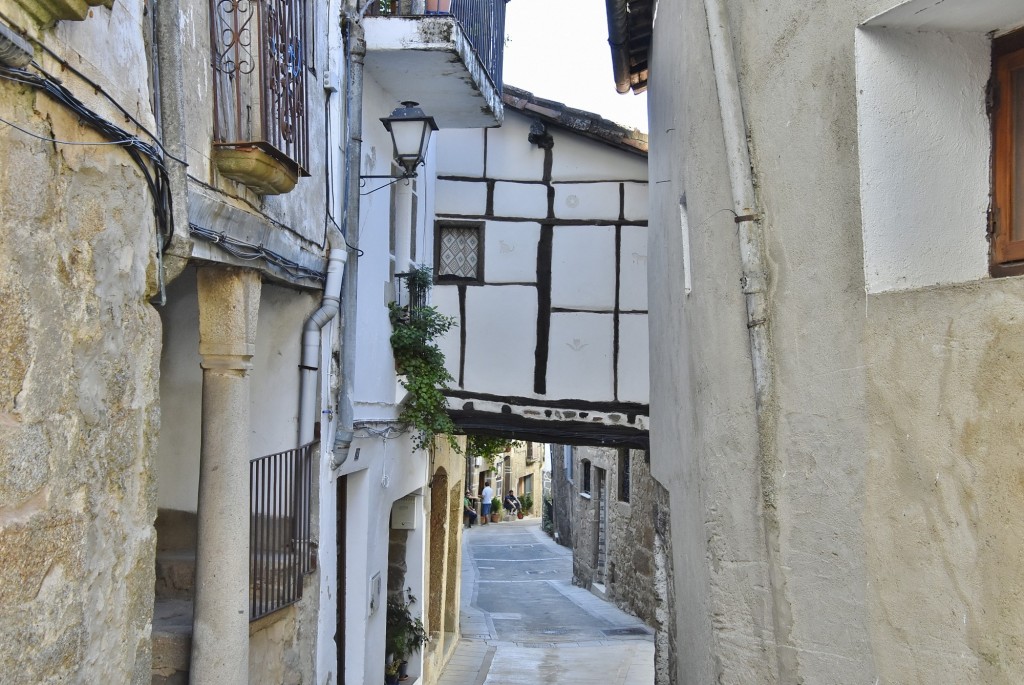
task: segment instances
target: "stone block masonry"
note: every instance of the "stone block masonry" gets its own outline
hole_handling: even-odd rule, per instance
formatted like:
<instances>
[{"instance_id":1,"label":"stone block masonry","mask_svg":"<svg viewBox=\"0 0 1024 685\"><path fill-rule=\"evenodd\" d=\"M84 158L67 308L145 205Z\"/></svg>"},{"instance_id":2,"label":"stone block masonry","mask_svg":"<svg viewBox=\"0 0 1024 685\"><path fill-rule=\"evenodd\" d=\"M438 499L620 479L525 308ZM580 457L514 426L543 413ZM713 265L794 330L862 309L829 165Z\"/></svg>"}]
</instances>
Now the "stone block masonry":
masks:
<instances>
[{"instance_id":1,"label":"stone block masonry","mask_svg":"<svg viewBox=\"0 0 1024 685\"><path fill-rule=\"evenodd\" d=\"M54 146L4 126L0 133L0 573L0 681L15 675L17 682L148 683L152 674L149 635L153 599L156 503L152 467L159 427L157 394L161 323L147 300L155 293L156 251L152 212L144 181L121 150L55 152ZM7 83L0 83L0 115L42 136L75 139L84 131L64 111Z\"/></svg>"}]
</instances>

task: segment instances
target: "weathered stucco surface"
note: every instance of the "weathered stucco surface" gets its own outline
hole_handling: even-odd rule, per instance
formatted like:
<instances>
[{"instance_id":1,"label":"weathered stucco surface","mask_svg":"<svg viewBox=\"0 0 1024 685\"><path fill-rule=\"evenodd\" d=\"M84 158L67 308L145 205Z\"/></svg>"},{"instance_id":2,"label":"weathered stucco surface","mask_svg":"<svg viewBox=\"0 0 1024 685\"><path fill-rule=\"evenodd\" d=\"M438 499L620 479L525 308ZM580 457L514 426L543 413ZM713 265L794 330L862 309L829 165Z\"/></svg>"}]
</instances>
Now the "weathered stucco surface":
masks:
<instances>
[{"instance_id":1,"label":"weathered stucco surface","mask_svg":"<svg viewBox=\"0 0 1024 685\"><path fill-rule=\"evenodd\" d=\"M984 280L947 287L865 296L860 154L858 133L854 38L857 25L894 2L727 2L769 273L771 356L775 385L758 432L735 228L719 110L703 2L662 0L658 6L651 81L651 176L666 181L653 186L649 269L652 353L651 437L653 474L670 491L680 683L1008 683L1021 681L1020 554L1019 452L1022 409L1019 404L1021 279ZM693 288L687 295L681 273L683 238L678 228L680 204L688 219ZM979 94L971 89L948 93L950 106ZM926 232L930 226L914 217L901 230ZM985 233L983 220L959 228Z\"/></svg>"},{"instance_id":2,"label":"weathered stucco surface","mask_svg":"<svg viewBox=\"0 0 1024 685\"><path fill-rule=\"evenodd\" d=\"M0 128L0 576L0 679L37 683L148 683L150 678L149 625L153 603L155 489L151 468L158 433L157 394L160 322L147 300L154 290L155 250L153 214L144 182L125 153L118 149L57 147L4 126ZM0 85L0 115L44 137L97 139L56 105L3 81Z\"/></svg>"},{"instance_id":3,"label":"weathered stucco surface","mask_svg":"<svg viewBox=\"0 0 1024 685\"><path fill-rule=\"evenodd\" d=\"M934 288L903 295L872 296L868 303L868 395L872 427L868 465L869 488L864 513L867 535L867 562L873 581L869 595L876 662L883 681L1007 684L1024 682L1024 615L1020 610L1024 596L1024 517L1022 513L1024 478L1020 444L1024 428L1024 401L1021 394L1021 361L1024 357L1024 281L1003 278L963 287Z\"/></svg>"}]
</instances>

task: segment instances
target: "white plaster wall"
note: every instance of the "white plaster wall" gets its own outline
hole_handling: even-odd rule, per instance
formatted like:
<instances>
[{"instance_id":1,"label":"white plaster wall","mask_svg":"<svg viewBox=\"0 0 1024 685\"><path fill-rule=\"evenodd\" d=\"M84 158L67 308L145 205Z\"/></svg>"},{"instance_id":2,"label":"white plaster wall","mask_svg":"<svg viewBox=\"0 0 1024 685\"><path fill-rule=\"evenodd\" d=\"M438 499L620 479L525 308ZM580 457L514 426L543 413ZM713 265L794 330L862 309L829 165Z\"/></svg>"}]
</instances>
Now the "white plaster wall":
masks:
<instances>
[{"instance_id":1,"label":"white plaster wall","mask_svg":"<svg viewBox=\"0 0 1024 685\"><path fill-rule=\"evenodd\" d=\"M541 219L547 217L548 191L546 186L538 184L503 182L499 181L495 183L493 212L496 217L519 217Z\"/></svg>"},{"instance_id":2,"label":"white plaster wall","mask_svg":"<svg viewBox=\"0 0 1024 685\"><path fill-rule=\"evenodd\" d=\"M619 220L621 207L620 192L620 183L563 184L559 183L555 185L555 195L554 208L555 216L561 219L578 219L593 220L598 219L612 221Z\"/></svg>"},{"instance_id":3,"label":"white plaster wall","mask_svg":"<svg viewBox=\"0 0 1024 685\"><path fill-rule=\"evenodd\" d=\"M648 260L647 227L622 226L620 236L620 271L619 306L621 311L646 311L648 307L647 288L647 264Z\"/></svg>"},{"instance_id":4,"label":"white plaster wall","mask_svg":"<svg viewBox=\"0 0 1024 685\"><path fill-rule=\"evenodd\" d=\"M647 403L649 396L649 340L647 315L635 314L622 314L619 320L618 390L616 399L627 402Z\"/></svg>"},{"instance_id":5,"label":"white plaster wall","mask_svg":"<svg viewBox=\"0 0 1024 685\"><path fill-rule=\"evenodd\" d=\"M161 433L156 464L158 495L158 507L192 512L196 511L198 496L201 415L202 403L202 373L198 349L199 339L198 301L195 270L189 269L168 286L168 302L162 313L164 339L161 360L160 395L161 417Z\"/></svg>"},{"instance_id":6,"label":"white plaster wall","mask_svg":"<svg viewBox=\"0 0 1024 685\"><path fill-rule=\"evenodd\" d=\"M389 342L391 331L387 308L390 290L390 224L391 203L390 188L362 196L360 209L359 246L363 253L358 262L359 275L357 319L356 366L354 393L356 418L388 418L397 415L393 406L395 391L394 362ZM363 174L387 174L393 146L384 127L371 125L363 129ZM370 121L380 111L390 112L390 102L378 84L370 78L364 81L364 121ZM433 173L432 168L421 168L418 181L424 183ZM419 221L427 220L421 211ZM386 182L370 180L371 184Z\"/></svg>"},{"instance_id":7,"label":"white plaster wall","mask_svg":"<svg viewBox=\"0 0 1024 685\"><path fill-rule=\"evenodd\" d=\"M312 292L304 292L264 283L261 291L255 353L253 359L250 414L252 425L249 444L251 458L259 457L298 447L298 429L297 412L299 392L299 370L302 330L305 321L319 304L320 296Z\"/></svg>"},{"instance_id":8,"label":"white plaster wall","mask_svg":"<svg viewBox=\"0 0 1024 685\"><path fill-rule=\"evenodd\" d=\"M445 285L435 285L431 292L432 303L438 310L455 319L457 323L447 333L438 339L437 343L445 358L445 365L450 374L458 381L461 356L461 331L458 322L458 315L460 308L458 287Z\"/></svg>"},{"instance_id":9,"label":"white plaster wall","mask_svg":"<svg viewBox=\"0 0 1024 685\"><path fill-rule=\"evenodd\" d=\"M437 153L437 175L443 175L480 177L484 176L484 144L486 129L445 129L435 132L431 145Z\"/></svg>"},{"instance_id":10,"label":"white plaster wall","mask_svg":"<svg viewBox=\"0 0 1024 685\"><path fill-rule=\"evenodd\" d=\"M615 304L615 227L578 226L560 226L555 229L552 247L551 299L552 307L572 309L611 310Z\"/></svg>"},{"instance_id":11,"label":"white plaster wall","mask_svg":"<svg viewBox=\"0 0 1024 685\"><path fill-rule=\"evenodd\" d=\"M648 185L646 182L623 182L624 193L623 212L625 220L632 221L644 221L648 220L649 208Z\"/></svg>"},{"instance_id":12,"label":"white plaster wall","mask_svg":"<svg viewBox=\"0 0 1024 685\"><path fill-rule=\"evenodd\" d=\"M438 180L436 188L436 200L435 211L440 215L459 215L480 216L486 214L487 204L487 184L482 182Z\"/></svg>"},{"instance_id":13,"label":"white plaster wall","mask_svg":"<svg viewBox=\"0 0 1024 685\"><path fill-rule=\"evenodd\" d=\"M987 212L989 203L990 128L985 103L985 93L990 71L991 54L988 36L970 33L920 33L864 27L856 33L858 137L860 159L865 287L871 293L969 281L988 276Z\"/></svg>"},{"instance_id":14,"label":"white plaster wall","mask_svg":"<svg viewBox=\"0 0 1024 685\"><path fill-rule=\"evenodd\" d=\"M540 234L540 224L529 222L510 222L488 221L485 228L485 278L488 283L528 283L537 281L537 250Z\"/></svg>"},{"instance_id":15,"label":"white plaster wall","mask_svg":"<svg viewBox=\"0 0 1024 685\"><path fill-rule=\"evenodd\" d=\"M552 168L552 178L562 181L594 181L627 180L647 183L647 160L644 156L622 151L592 140L569 133L549 125L548 130L553 136L555 143Z\"/></svg>"},{"instance_id":16,"label":"white plaster wall","mask_svg":"<svg viewBox=\"0 0 1024 685\"><path fill-rule=\"evenodd\" d=\"M198 306L194 269L189 269L172 284L165 313L164 350L161 361L161 437L157 463L158 507L196 512L198 497L200 430L202 413L202 372L198 350ZM264 283L261 288L255 353L252 360L250 405L251 427L249 443L250 453L241 458L253 458L297 447L298 368L303 323L318 303L317 295Z\"/></svg>"},{"instance_id":17,"label":"white plaster wall","mask_svg":"<svg viewBox=\"0 0 1024 685\"><path fill-rule=\"evenodd\" d=\"M547 375L547 390L549 396L571 398L579 397L600 399L613 397L612 348L614 320L612 314L584 313L554 313L551 318L551 328Z\"/></svg>"},{"instance_id":18,"label":"white plaster wall","mask_svg":"<svg viewBox=\"0 0 1024 685\"><path fill-rule=\"evenodd\" d=\"M500 128L487 131L487 154L486 177L528 181L541 181L543 177L544 150L528 142L528 138L531 121L519 113L506 110L506 119Z\"/></svg>"},{"instance_id":19,"label":"white plaster wall","mask_svg":"<svg viewBox=\"0 0 1024 685\"><path fill-rule=\"evenodd\" d=\"M537 320L537 295L535 287L510 285L497 287L476 287L467 289L466 308L466 351L465 374L467 379L473 379L473 389L485 393L527 396L533 391Z\"/></svg>"}]
</instances>

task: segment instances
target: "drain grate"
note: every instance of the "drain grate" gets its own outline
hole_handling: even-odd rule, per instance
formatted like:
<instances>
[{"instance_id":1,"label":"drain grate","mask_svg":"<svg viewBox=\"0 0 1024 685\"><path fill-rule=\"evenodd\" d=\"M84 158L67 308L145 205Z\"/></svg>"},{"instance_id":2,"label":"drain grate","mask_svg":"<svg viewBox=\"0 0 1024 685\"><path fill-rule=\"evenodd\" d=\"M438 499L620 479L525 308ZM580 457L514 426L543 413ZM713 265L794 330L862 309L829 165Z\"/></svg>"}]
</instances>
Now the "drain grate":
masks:
<instances>
[{"instance_id":1,"label":"drain grate","mask_svg":"<svg viewBox=\"0 0 1024 685\"><path fill-rule=\"evenodd\" d=\"M610 637L619 636L630 636L651 635L650 631L641 627L633 627L629 628L619 628L602 630L601 632Z\"/></svg>"}]
</instances>

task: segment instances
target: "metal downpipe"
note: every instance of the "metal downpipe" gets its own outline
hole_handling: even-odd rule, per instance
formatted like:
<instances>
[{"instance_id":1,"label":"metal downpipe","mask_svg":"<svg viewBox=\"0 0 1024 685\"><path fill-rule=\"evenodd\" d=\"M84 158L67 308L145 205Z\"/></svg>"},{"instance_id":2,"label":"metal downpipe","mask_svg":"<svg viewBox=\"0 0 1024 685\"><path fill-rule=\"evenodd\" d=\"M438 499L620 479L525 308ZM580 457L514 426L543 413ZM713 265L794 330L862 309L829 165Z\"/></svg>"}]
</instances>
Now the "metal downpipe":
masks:
<instances>
[{"instance_id":1,"label":"metal downpipe","mask_svg":"<svg viewBox=\"0 0 1024 685\"><path fill-rule=\"evenodd\" d=\"M362 126L363 70L366 49L363 28L356 15L348 14L344 20L343 29L347 67L346 82L346 127L347 131L346 154L345 193L342 227L348 249L349 260L344 276L342 295L342 381L339 402L339 421L335 439L331 467L336 470L346 462L354 433L354 411L352 403L356 354L356 336L360 206L359 183L361 158Z\"/></svg>"},{"instance_id":2,"label":"metal downpipe","mask_svg":"<svg viewBox=\"0 0 1024 685\"><path fill-rule=\"evenodd\" d=\"M341 286L346 263L348 256L345 250L332 248L329 253L327 272L321 306L309 317L303 327L300 369L300 392L298 430L299 445L305 445L313 440L315 423L314 414L316 404L317 376L319 368L322 328L338 315L341 293Z\"/></svg>"},{"instance_id":3,"label":"metal downpipe","mask_svg":"<svg viewBox=\"0 0 1024 685\"><path fill-rule=\"evenodd\" d=\"M766 556L772 600L772 615L778 683L796 682L798 666L791 650L792 612L786 593L786 580L780 557L779 524L776 503L777 463L775 433L777 409L775 403L776 388L772 363L773 354L769 321L768 287L764 237L761 225L762 217L757 207L747 135L729 19L724 0L704 0L714 72L720 107L736 224L738 228L743 291L745 300L755 395L761 504L763 509Z\"/></svg>"}]
</instances>

